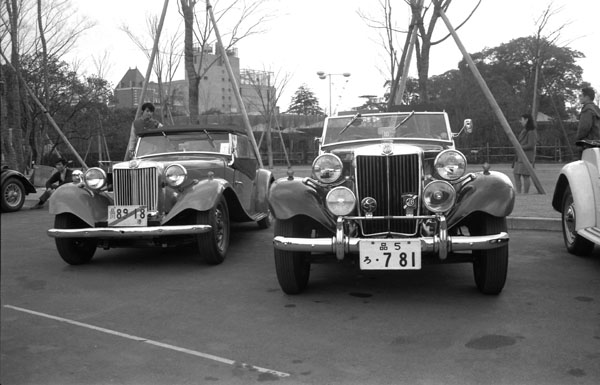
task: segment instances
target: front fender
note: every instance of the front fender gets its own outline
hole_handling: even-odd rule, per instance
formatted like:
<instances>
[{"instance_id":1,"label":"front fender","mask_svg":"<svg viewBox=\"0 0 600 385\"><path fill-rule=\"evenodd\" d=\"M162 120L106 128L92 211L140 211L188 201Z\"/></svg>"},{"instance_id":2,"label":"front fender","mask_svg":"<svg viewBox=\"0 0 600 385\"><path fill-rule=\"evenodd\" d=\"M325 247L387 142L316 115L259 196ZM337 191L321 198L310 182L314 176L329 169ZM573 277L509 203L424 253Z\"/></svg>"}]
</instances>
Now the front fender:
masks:
<instances>
[{"instance_id":1,"label":"front fender","mask_svg":"<svg viewBox=\"0 0 600 385\"><path fill-rule=\"evenodd\" d=\"M595 187L587 165L582 161L575 161L564 166L561 171L556 185L552 201L552 205L554 209L560 212L562 211L562 201L565 190L570 186L576 213L577 213L576 230L596 225L596 216L600 209L600 202L595 199L594 189L600 190L597 184Z\"/></svg>"},{"instance_id":2,"label":"front fender","mask_svg":"<svg viewBox=\"0 0 600 385\"><path fill-rule=\"evenodd\" d=\"M49 210L50 214L56 215L64 213L70 213L80 218L93 228L96 222L106 222L108 218L108 206L114 204L112 199L105 193L96 193L79 186L76 184L69 183L61 186L54 191L49 200Z\"/></svg>"},{"instance_id":3,"label":"front fender","mask_svg":"<svg viewBox=\"0 0 600 385\"><path fill-rule=\"evenodd\" d=\"M15 170L13 170L8 169L8 170L3 172L1 178L1 183L3 184L8 178L13 177L20 181L22 183L26 193L26 195L30 193L35 193L36 189L32 183L21 173Z\"/></svg>"},{"instance_id":4,"label":"front fender","mask_svg":"<svg viewBox=\"0 0 600 385\"><path fill-rule=\"evenodd\" d=\"M455 206L449 213L447 217L448 225L450 228L474 212L483 212L498 217L506 217L511 213L514 207L515 197L515 192L511 181L508 176L502 173L494 171L490 171L488 175L481 172L470 174L474 178L457 189L457 201Z\"/></svg>"},{"instance_id":5,"label":"front fender","mask_svg":"<svg viewBox=\"0 0 600 385\"><path fill-rule=\"evenodd\" d=\"M335 220L326 214L324 203L315 188L303 183L303 178L280 178L273 183L270 189L269 198L269 203L271 211L276 219L283 220L289 219L295 216L302 215L307 216L322 224L327 228L335 228Z\"/></svg>"},{"instance_id":6,"label":"front fender","mask_svg":"<svg viewBox=\"0 0 600 385\"><path fill-rule=\"evenodd\" d=\"M190 209L197 211L205 211L213 208L217 199L222 196L226 188L231 187L225 179L215 178L211 180L203 180L198 183L187 188L179 197L176 203L165 217L161 223L165 223L169 221L185 210Z\"/></svg>"},{"instance_id":7,"label":"front fender","mask_svg":"<svg viewBox=\"0 0 600 385\"><path fill-rule=\"evenodd\" d=\"M269 210L268 200L269 192L269 188L273 178L271 171L264 169L259 169L257 172L255 182L255 188L253 194L252 200L253 204L254 212L259 213L265 213Z\"/></svg>"}]
</instances>

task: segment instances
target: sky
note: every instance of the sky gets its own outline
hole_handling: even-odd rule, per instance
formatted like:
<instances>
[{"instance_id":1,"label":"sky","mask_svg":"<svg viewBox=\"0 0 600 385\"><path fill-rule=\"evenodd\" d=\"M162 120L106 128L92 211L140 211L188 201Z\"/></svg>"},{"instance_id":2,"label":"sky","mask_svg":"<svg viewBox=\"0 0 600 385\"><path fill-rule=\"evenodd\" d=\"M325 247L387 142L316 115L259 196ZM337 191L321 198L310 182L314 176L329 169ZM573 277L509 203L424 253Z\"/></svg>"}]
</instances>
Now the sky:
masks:
<instances>
[{"instance_id":1,"label":"sky","mask_svg":"<svg viewBox=\"0 0 600 385\"><path fill-rule=\"evenodd\" d=\"M237 45L241 68L272 71L280 79L287 75L290 79L282 92L278 104L282 111L286 110L294 93L303 84L314 92L322 108L329 111L329 96L333 113L363 104L362 95L383 96L386 76L386 63L388 59L377 31L366 24L357 11L377 17L381 16L380 0L267 0L266 12L273 17L265 24L263 33L247 37ZM552 31L561 25L565 25L558 43L582 52L587 57L576 62L583 68L583 80L589 82L600 94L600 60L598 20L594 5L598 0L482 0L481 4L469 21L456 32L466 50L473 53L505 43L515 38L533 35L536 30L535 21L550 4L557 13L550 20L547 30ZM125 24L138 36L147 37L146 19L148 15L161 15L164 0L104 0L100 3L86 0L71 0L77 13L95 22L96 26L81 37L76 48L69 54L91 73L95 72L92 58L108 54L106 78L115 86L129 68L137 68L145 75L149 60L119 27ZM463 56L454 40L450 38L431 49L430 77L456 68ZM461 24L478 0L454 0L447 12L448 18L454 28ZM177 9L178 0L169 0L163 33L174 33L182 22ZM401 0L395 0L393 13L404 30L409 20L408 6ZM435 32L439 38L449 32L440 19ZM416 63L413 55L409 76L416 77ZM215 11L229 0L211 1ZM227 20L218 26L224 36L228 30ZM318 70L332 75L323 80L317 75ZM176 79L184 79L183 63ZM206 6L203 0L196 7L200 10ZM404 37L400 38L399 49L404 44ZM349 77L340 76L349 72Z\"/></svg>"}]
</instances>

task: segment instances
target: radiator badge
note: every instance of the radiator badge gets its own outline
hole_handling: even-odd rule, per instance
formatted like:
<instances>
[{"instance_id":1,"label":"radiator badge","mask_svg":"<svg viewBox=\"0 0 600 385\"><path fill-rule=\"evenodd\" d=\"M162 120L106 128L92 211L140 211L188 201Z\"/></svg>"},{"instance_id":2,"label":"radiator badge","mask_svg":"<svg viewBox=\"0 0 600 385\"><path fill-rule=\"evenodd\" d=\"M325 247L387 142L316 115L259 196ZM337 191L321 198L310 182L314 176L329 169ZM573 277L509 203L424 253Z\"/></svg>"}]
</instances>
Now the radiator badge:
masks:
<instances>
[{"instance_id":1,"label":"radiator badge","mask_svg":"<svg viewBox=\"0 0 600 385\"><path fill-rule=\"evenodd\" d=\"M414 216L417 206L417 197L419 197L415 194L402 194L401 196L403 208L404 208L406 217L407 216Z\"/></svg>"},{"instance_id":2,"label":"radiator badge","mask_svg":"<svg viewBox=\"0 0 600 385\"><path fill-rule=\"evenodd\" d=\"M132 170L133 169L139 168L138 167L140 163L138 160L132 160L129 162L129 166Z\"/></svg>"},{"instance_id":3,"label":"radiator badge","mask_svg":"<svg viewBox=\"0 0 600 385\"><path fill-rule=\"evenodd\" d=\"M383 155L392 155L393 153L393 144L390 142L383 142L381 145L381 150Z\"/></svg>"},{"instance_id":4,"label":"radiator badge","mask_svg":"<svg viewBox=\"0 0 600 385\"><path fill-rule=\"evenodd\" d=\"M364 211L367 218L369 218L373 216L373 212L375 211L377 207L377 203L375 199L371 197L366 197L362 199L361 203L361 207Z\"/></svg>"}]
</instances>

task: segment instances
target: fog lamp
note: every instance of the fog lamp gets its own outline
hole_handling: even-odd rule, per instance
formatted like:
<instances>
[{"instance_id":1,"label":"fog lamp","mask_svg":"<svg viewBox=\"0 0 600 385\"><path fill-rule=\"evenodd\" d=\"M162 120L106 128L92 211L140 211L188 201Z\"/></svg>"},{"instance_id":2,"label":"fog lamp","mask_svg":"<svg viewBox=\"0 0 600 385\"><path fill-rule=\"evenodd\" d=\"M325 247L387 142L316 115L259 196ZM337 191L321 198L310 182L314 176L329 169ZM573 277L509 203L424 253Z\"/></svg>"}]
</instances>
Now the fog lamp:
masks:
<instances>
[{"instance_id":1,"label":"fog lamp","mask_svg":"<svg viewBox=\"0 0 600 385\"><path fill-rule=\"evenodd\" d=\"M456 198L456 192L452 185L445 181L436 180L438 181L433 181L426 186L423 191L423 203L427 209L435 213L441 213L446 212L454 206Z\"/></svg>"},{"instance_id":2,"label":"fog lamp","mask_svg":"<svg viewBox=\"0 0 600 385\"><path fill-rule=\"evenodd\" d=\"M326 205L329 211L335 215L339 216L346 215L350 214L354 208L356 203L356 198L352 191L345 187L336 187L329 192L326 197Z\"/></svg>"}]
</instances>

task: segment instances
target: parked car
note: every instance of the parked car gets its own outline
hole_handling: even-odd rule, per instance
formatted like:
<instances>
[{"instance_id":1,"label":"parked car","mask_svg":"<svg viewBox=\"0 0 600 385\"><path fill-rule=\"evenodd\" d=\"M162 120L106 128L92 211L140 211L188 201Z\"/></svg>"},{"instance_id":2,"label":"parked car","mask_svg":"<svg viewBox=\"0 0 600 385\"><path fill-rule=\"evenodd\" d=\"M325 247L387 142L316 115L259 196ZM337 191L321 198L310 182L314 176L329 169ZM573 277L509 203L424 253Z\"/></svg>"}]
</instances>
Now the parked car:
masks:
<instances>
[{"instance_id":1,"label":"parked car","mask_svg":"<svg viewBox=\"0 0 600 385\"><path fill-rule=\"evenodd\" d=\"M261 229L271 226L267 197L269 186L273 179L270 171L259 167L258 157L245 131L234 127L221 127L175 126L143 131L139 135L133 156L130 161L114 164L109 172L97 167L90 168L81 175L81 181L59 187L50 198L49 212L55 215L54 228L48 230L48 235L55 238L57 249L63 260L70 264L76 265L90 262L97 248L157 246L164 247L196 243L199 254L210 264L219 264L225 259L230 239L230 222L256 221Z\"/></svg>"},{"instance_id":2,"label":"parked car","mask_svg":"<svg viewBox=\"0 0 600 385\"><path fill-rule=\"evenodd\" d=\"M568 252L576 255L583 256L591 254L595 245L600 245L600 141L579 141L578 144L586 147L583 151L581 160L569 163L562 168L557 181L552 201L553 208L561 213L561 218L564 242Z\"/></svg>"},{"instance_id":3,"label":"parked car","mask_svg":"<svg viewBox=\"0 0 600 385\"><path fill-rule=\"evenodd\" d=\"M12 212L20 210L22 207L28 194L36 192L36 189L32 183L21 173L6 166L3 166L1 172L1 199L0 204L3 212Z\"/></svg>"},{"instance_id":4,"label":"parked car","mask_svg":"<svg viewBox=\"0 0 600 385\"><path fill-rule=\"evenodd\" d=\"M307 287L312 261L352 261L363 270L418 270L428 263L472 262L476 287L484 294L499 294L505 285L509 254L506 218L513 210L515 194L511 180L504 174L490 170L487 164L481 172L467 173L466 158L455 146L447 113L418 111L330 117L325 120L319 152L312 165L312 177L302 178L290 176L275 181L270 190L270 205L275 220L274 255L277 277L282 290L290 295L302 292ZM467 118L460 133L472 131L472 122Z\"/></svg>"}]
</instances>

